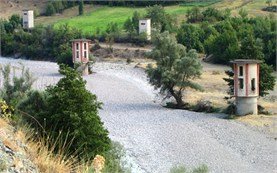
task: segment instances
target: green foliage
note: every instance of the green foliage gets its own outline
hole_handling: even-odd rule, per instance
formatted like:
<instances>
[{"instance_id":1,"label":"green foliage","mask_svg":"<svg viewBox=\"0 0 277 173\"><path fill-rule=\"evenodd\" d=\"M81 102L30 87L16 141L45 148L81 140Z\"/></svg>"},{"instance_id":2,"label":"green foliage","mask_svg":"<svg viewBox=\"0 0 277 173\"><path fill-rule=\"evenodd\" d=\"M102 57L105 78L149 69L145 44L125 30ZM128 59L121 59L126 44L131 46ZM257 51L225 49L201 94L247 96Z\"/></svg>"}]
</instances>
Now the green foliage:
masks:
<instances>
[{"instance_id":1,"label":"green foliage","mask_svg":"<svg viewBox=\"0 0 277 173\"><path fill-rule=\"evenodd\" d=\"M63 1L54 1L53 4L54 7L56 12L58 13L62 13L65 7L64 6L62 2Z\"/></svg>"},{"instance_id":2,"label":"green foliage","mask_svg":"<svg viewBox=\"0 0 277 173\"><path fill-rule=\"evenodd\" d=\"M201 75L201 65L195 50L190 50L187 52L185 47L177 42L175 37L167 32L165 32L159 35L158 35L154 42L155 47L150 54L150 57L157 61L157 68L153 68L152 66L149 66L146 71L147 72L150 83L156 87L154 88L159 88L161 93L169 94L175 98L177 103L178 107L182 107L184 104L182 97L184 89L188 87L196 89L202 88L197 84L191 81Z\"/></svg>"},{"instance_id":3,"label":"green foliage","mask_svg":"<svg viewBox=\"0 0 277 173\"><path fill-rule=\"evenodd\" d=\"M151 20L151 26L161 32L167 31L171 31L170 32L174 30L174 25L176 22L176 21L172 16L165 12L165 9L160 5L153 5L155 6L150 6L146 8L146 18L150 18Z\"/></svg>"},{"instance_id":4,"label":"green foliage","mask_svg":"<svg viewBox=\"0 0 277 173\"><path fill-rule=\"evenodd\" d=\"M131 37L135 35L138 35L139 31L139 21L141 17L140 18L140 13L136 11L133 14L132 18L129 18L125 21L123 29L124 28L125 30L129 35Z\"/></svg>"},{"instance_id":5,"label":"green foliage","mask_svg":"<svg viewBox=\"0 0 277 173\"><path fill-rule=\"evenodd\" d=\"M186 173L187 171L187 169L183 166L175 166L170 169L170 173Z\"/></svg>"},{"instance_id":6,"label":"green foliage","mask_svg":"<svg viewBox=\"0 0 277 173\"><path fill-rule=\"evenodd\" d=\"M31 74L30 75L29 69L25 69L25 67L23 66L21 66L21 72L20 70L21 76L18 77L14 74L12 78L11 77L11 66L9 65L7 65L1 68L1 72L3 76L3 86L0 90L0 97L4 99L8 105L13 106L11 107L16 107L18 103L21 99L25 98L27 93L31 90L31 87L35 80Z\"/></svg>"},{"instance_id":7,"label":"green foliage","mask_svg":"<svg viewBox=\"0 0 277 173\"><path fill-rule=\"evenodd\" d=\"M73 65L72 61L71 40L78 38L81 38L81 32L75 28L71 28L67 25L62 25L62 26L55 28L48 26L47 27L39 26L34 27L30 32L25 31L21 29L18 29L17 32L9 33L7 32L3 34L1 41L2 55L7 56L13 55L17 53L22 56L28 59L32 59L47 60L56 61L59 63L63 63L68 65L72 67Z\"/></svg>"},{"instance_id":8,"label":"green foliage","mask_svg":"<svg viewBox=\"0 0 277 173\"><path fill-rule=\"evenodd\" d=\"M118 36L120 32L119 28L117 23L113 22L112 22L108 24L106 29L106 33L109 34L111 34L115 36Z\"/></svg>"},{"instance_id":9,"label":"green foliage","mask_svg":"<svg viewBox=\"0 0 277 173\"><path fill-rule=\"evenodd\" d=\"M14 108L8 105L5 100L0 99L0 117L10 118L11 117L14 110Z\"/></svg>"},{"instance_id":10,"label":"green foliage","mask_svg":"<svg viewBox=\"0 0 277 173\"><path fill-rule=\"evenodd\" d=\"M206 165L202 165L193 169L192 173L208 173L208 167Z\"/></svg>"},{"instance_id":11,"label":"green foliage","mask_svg":"<svg viewBox=\"0 0 277 173\"><path fill-rule=\"evenodd\" d=\"M201 31L198 27L188 24L184 23L180 28L177 33L177 38L178 42L182 44L188 48L186 49L195 49L200 52L203 52L204 50L203 46L200 40L201 32Z\"/></svg>"},{"instance_id":12,"label":"green foliage","mask_svg":"<svg viewBox=\"0 0 277 173\"><path fill-rule=\"evenodd\" d=\"M117 173L131 173L131 171L123 165L124 163L122 162L124 155L125 157L125 152L121 144L117 142L112 142L111 149L105 153L103 155L106 160L105 166L103 172L104 173L112 173L110 172Z\"/></svg>"},{"instance_id":13,"label":"green foliage","mask_svg":"<svg viewBox=\"0 0 277 173\"><path fill-rule=\"evenodd\" d=\"M186 15L187 17L187 21L192 23L197 22L199 22L203 20L203 14L201 12L199 7L193 7L193 8L188 10Z\"/></svg>"},{"instance_id":14,"label":"green foliage","mask_svg":"<svg viewBox=\"0 0 277 173\"><path fill-rule=\"evenodd\" d=\"M209 171L207 166L205 165L201 165L195 168L192 169L194 170L188 170L183 166L175 166L170 169L170 173L208 173Z\"/></svg>"},{"instance_id":15,"label":"green foliage","mask_svg":"<svg viewBox=\"0 0 277 173\"><path fill-rule=\"evenodd\" d=\"M43 115L45 110L47 110L47 96L48 96L45 92L35 91L31 91L29 92L28 92L27 96L18 103L17 110L22 111L32 116L24 116L27 122L32 122L29 124L36 125L34 126L38 127L38 125L36 121L34 121L34 118L40 122L45 122L44 121L42 118ZM42 129L39 129L39 131L42 131ZM41 123L43 124L45 123Z\"/></svg>"},{"instance_id":16,"label":"green foliage","mask_svg":"<svg viewBox=\"0 0 277 173\"><path fill-rule=\"evenodd\" d=\"M209 21L213 22L215 21L219 21L223 19L223 14L222 14L223 12L211 7L208 8L202 12L203 17L205 21Z\"/></svg>"},{"instance_id":17,"label":"green foliage","mask_svg":"<svg viewBox=\"0 0 277 173\"><path fill-rule=\"evenodd\" d=\"M198 112L203 112L210 113L217 112L221 111L219 109L214 107L212 104L213 103L207 100L199 100L198 102L197 100L196 106L195 104L192 108L193 111Z\"/></svg>"},{"instance_id":18,"label":"green foliage","mask_svg":"<svg viewBox=\"0 0 277 173\"><path fill-rule=\"evenodd\" d=\"M260 79L259 88L259 92L260 96L264 96L267 95L269 90L274 90L274 88L276 81L276 76L275 78L273 74L273 70L272 66L270 66L264 63L261 63L260 66L260 70L259 81Z\"/></svg>"},{"instance_id":19,"label":"green foliage","mask_svg":"<svg viewBox=\"0 0 277 173\"><path fill-rule=\"evenodd\" d=\"M79 3L79 9L78 7L79 11L79 15L83 15L84 13L84 5L83 0L80 0Z\"/></svg>"},{"instance_id":20,"label":"green foliage","mask_svg":"<svg viewBox=\"0 0 277 173\"><path fill-rule=\"evenodd\" d=\"M213 58L213 61L216 63L221 63L225 64L232 60L236 58L238 58L238 53L240 49L239 46L239 42L236 35L235 31L228 31L228 30L221 34L216 37L212 36L213 37L209 37L207 41L205 41L205 52L208 54L212 54Z\"/></svg>"},{"instance_id":21,"label":"green foliage","mask_svg":"<svg viewBox=\"0 0 277 173\"><path fill-rule=\"evenodd\" d=\"M45 93L34 92L30 94L28 98L22 102L19 107L23 111L33 115L44 127L47 133L51 134L55 140L58 138L62 141L72 142L69 148L69 153L77 154L83 159L91 159L97 154L102 154L110 149L110 140L108 137L108 131L104 128L99 116L98 115L98 111L101 107L101 103L97 101L97 97L86 89L85 82L77 72L71 68L65 67L63 73L65 77L61 79L55 86L51 86L47 88ZM31 121L29 121L35 128L37 124ZM33 112L37 109L37 113Z\"/></svg>"},{"instance_id":22,"label":"green foliage","mask_svg":"<svg viewBox=\"0 0 277 173\"><path fill-rule=\"evenodd\" d=\"M272 6L272 0L266 0L266 4L270 7Z\"/></svg>"},{"instance_id":23,"label":"green foliage","mask_svg":"<svg viewBox=\"0 0 277 173\"><path fill-rule=\"evenodd\" d=\"M248 12L243 8L242 7L239 11L239 15L244 19L248 16Z\"/></svg>"},{"instance_id":24,"label":"green foliage","mask_svg":"<svg viewBox=\"0 0 277 173\"><path fill-rule=\"evenodd\" d=\"M56 12L56 11L52 2L48 2L46 8L45 12L46 16L51 16L55 14Z\"/></svg>"}]
</instances>

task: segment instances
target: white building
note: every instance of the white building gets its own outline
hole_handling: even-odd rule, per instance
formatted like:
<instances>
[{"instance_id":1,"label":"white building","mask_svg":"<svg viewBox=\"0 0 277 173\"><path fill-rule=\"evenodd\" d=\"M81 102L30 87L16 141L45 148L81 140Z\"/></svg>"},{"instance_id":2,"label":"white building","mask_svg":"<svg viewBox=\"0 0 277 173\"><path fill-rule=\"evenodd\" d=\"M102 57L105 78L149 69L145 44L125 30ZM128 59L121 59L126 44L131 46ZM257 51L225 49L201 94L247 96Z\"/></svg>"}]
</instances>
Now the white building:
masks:
<instances>
[{"instance_id":1,"label":"white building","mask_svg":"<svg viewBox=\"0 0 277 173\"><path fill-rule=\"evenodd\" d=\"M28 29L33 28L34 26L34 15L33 10L23 10L23 28Z\"/></svg>"},{"instance_id":2,"label":"white building","mask_svg":"<svg viewBox=\"0 0 277 173\"><path fill-rule=\"evenodd\" d=\"M90 50L90 46L91 40L87 39L74 39L76 40L72 40L72 57L73 63L80 63L81 65L79 69L80 70L81 70L83 75L87 75L89 74L88 67L89 58Z\"/></svg>"},{"instance_id":3,"label":"white building","mask_svg":"<svg viewBox=\"0 0 277 173\"><path fill-rule=\"evenodd\" d=\"M234 95L236 99L236 104L237 114L240 115L254 114L258 114L257 103L257 99L259 95L259 65L260 61L256 60L246 59L238 59L231 62L234 64Z\"/></svg>"},{"instance_id":4,"label":"white building","mask_svg":"<svg viewBox=\"0 0 277 173\"><path fill-rule=\"evenodd\" d=\"M147 40L150 40L151 38L151 19L142 19L144 20L139 20L139 33L146 33L147 35Z\"/></svg>"}]
</instances>

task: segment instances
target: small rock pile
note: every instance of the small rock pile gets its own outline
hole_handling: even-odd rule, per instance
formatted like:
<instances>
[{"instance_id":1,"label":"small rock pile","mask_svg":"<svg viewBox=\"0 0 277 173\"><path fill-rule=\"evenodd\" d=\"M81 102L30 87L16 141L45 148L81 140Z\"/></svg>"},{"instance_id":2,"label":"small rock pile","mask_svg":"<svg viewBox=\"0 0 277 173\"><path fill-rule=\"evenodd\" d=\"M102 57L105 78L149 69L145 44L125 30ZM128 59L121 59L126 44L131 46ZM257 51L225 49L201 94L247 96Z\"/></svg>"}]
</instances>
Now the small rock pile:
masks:
<instances>
[{"instance_id":1,"label":"small rock pile","mask_svg":"<svg viewBox=\"0 0 277 173\"><path fill-rule=\"evenodd\" d=\"M33 164L28 155L28 149L27 147L20 139L23 135L21 131L16 131L16 129L8 124L8 123L1 118L0 119L0 172L15 173L35 173L39 172L36 166Z\"/></svg>"}]
</instances>

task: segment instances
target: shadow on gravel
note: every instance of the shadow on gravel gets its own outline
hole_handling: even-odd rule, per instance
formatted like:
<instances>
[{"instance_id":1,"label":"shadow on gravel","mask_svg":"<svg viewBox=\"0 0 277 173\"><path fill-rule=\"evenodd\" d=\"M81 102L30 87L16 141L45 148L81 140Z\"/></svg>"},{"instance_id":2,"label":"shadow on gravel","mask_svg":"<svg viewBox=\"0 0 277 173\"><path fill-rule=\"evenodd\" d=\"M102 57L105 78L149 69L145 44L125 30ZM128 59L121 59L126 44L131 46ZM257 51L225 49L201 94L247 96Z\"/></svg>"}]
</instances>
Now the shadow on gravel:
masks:
<instances>
[{"instance_id":1,"label":"shadow on gravel","mask_svg":"<svg viewBox=\"0 0 277 173\"><path fill-rule=\"evenodd\" d=\"M148 111L159 110L164 109L165 110L167 109L157 104L151 103L122 103L106 102L103 108L104 110L108 108L109 110L118 112L135 111Z\"/></svg>"}]
</instances>

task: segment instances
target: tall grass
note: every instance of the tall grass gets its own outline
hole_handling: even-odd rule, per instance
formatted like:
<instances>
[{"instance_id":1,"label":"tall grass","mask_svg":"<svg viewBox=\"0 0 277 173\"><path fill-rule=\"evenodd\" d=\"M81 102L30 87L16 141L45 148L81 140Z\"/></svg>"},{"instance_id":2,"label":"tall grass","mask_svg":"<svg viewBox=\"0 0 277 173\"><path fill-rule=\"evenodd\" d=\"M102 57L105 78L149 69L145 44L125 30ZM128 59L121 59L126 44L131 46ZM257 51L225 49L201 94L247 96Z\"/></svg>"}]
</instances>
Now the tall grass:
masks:
<instances>
[{"instance_id":1,"label":"tall grass","mask_svg":"<svg viewBox=\"0 0 277 173\"><path fill-rule=\"evenodd\" d=\"M0 140L15 151L19 151L24 150L26 154L30 160L38 168L39 172L48 173L67 173L71 172L78 173L94 173L93 163L93 159L85 161L81 160L75 153L68 154L68 149L71 144L72 139L68 139L63 141L59 137L54 139L50 135L46 135L38 137L36 132L34 131L26 124L10 122L9 119L0 118L0 129L3 131L7 131L8 134L12 134L13 139L6 139L0 133ZM111 150L103 155L106 161L104 166L103 173L122 173L129 172L129 169L122 166L121 158L124 156L124 152L120 144L114 142ZM0 165L2 169L6 168L5 164L1 161ZM21 146L17 144L22 143L26 146L24 149L20 148ZM14 124L15 128L11 128L10 124ZM10 129L16 129L14 131Z\"/></svg>"}]
</instances>

